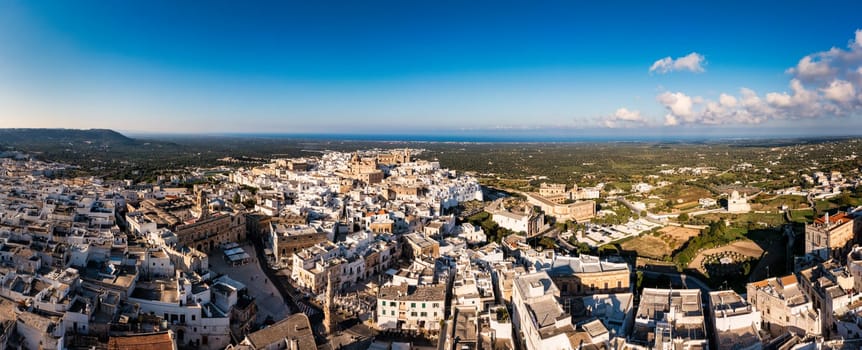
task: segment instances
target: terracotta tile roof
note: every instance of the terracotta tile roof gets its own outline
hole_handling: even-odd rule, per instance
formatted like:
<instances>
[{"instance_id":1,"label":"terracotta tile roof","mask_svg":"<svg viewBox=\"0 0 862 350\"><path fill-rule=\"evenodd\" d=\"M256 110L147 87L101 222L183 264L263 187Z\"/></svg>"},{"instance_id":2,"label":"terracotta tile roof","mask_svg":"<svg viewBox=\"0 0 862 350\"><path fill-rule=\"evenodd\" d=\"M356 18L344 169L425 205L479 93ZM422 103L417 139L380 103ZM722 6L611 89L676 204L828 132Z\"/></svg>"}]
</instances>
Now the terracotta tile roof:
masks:
<instances>
[{"instance_id":1,"label":"terracotta tile roof","mask_svg":"<svg viewBox=\"0 0 862 350\"><path fill-rule=\"evenodd\" d=\"M141 334L126 336L115 336L110 338L108 344L108 349L111 350L132 349L139 350L153 350L176 349L176 345L173 338L171 330L166 332Z\"/></svg>"},{"instance_id":2,"label":"terracotta tile roof","mask_svg":"<svg viewBox=\"0 0 862 350\"><path fill-rule=\"evenodd\" d=\"M840 212L834 215L829 215L829 224L842 224L853 220L843 212ZM826 215L825 215L815 219L815 223L820 224L824 224L826 219Z\"/></svg>"},{"instance_id":3,"label":"terracotta tile roof","mask_svg":"<svg viewBox=\"0 0 862 350\"><path fill-rule=\"evenodd\" d=\"M769 280L762 280L754 282L751 283L753 286L757 288L761 288L767 286L769 282L767 281Z\"/></svg>"},{"instance_id":4,"label":"terracotta tile roof","mask_svg":"<svg viewBox=\"0 0 862 350\"><path fill-rule=\"evenodd\" d=\"M796 277L794 274L790 274L790 275L782 277L780 279L782 286L788 286L796 284L798 282Z\"/></svg>"}]
</instances>

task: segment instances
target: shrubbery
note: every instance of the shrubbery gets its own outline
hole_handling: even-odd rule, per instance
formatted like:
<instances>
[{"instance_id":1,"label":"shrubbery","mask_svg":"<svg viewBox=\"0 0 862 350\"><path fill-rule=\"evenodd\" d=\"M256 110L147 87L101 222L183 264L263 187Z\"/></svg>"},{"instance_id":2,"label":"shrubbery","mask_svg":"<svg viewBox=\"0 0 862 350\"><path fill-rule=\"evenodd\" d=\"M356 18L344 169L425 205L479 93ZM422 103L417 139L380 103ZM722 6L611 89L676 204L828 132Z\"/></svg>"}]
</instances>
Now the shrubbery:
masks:
<instances>
[{"instance_id":1,"label":"shrubbery","mask_svg":"<svg viewBox=\"0 0 862 350\"><path fill-rule=\"evenodd\" d=\"M727 244L744 237L737 232L735 232L727 227L723 220L720 220L709 224L709 227L702 231L701 234L690 239L684 244L674 256L677 266L681 269L686 267L697 255L700 250Z\"/></svg>"}]
</instances>

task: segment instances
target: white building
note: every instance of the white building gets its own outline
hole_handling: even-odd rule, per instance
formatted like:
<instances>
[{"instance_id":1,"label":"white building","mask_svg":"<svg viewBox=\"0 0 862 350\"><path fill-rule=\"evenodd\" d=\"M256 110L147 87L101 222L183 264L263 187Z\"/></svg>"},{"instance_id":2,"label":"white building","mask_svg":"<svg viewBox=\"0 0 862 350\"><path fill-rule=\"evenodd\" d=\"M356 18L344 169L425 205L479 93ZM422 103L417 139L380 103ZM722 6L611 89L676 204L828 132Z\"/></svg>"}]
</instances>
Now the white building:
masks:
<instances>
[{"instance_id":1,"label":"white building","mask_svg":"<svg viewBox=\"0 0 862 350\"><path fill-rule=\"evenodd\" d=\"M632 188L633 191L640 193L644 193L652 191L653 187L650 185L646 183L637 183L639 184L635 184Z\"/></svg>"},{"instance_id":2,"label":"white building","mask_svg":"<svg viewBox=\"0 0 862 350\"><path fill-rule=\"evenodd\" d=\"M740 195L737 191L733 191L727 201L727 211L731 213L746 213L751 210L750 206L747 202L747 195Z\"/></svg>"},{"instance_id":3,"label":"white building","mask_svg":"<svg viewBox=\"0 0 862 350\"><path fill-rule=\"evenodd\" d=\"M701 300L701 292L697 289L662 289L644 288L641 297L631 337L629 338L630 346L636 349L685 349L708 348L708 343Z\"/></svg>"},{"instance_id":4,"label":"white building","mask_svg":"<svg viewBox=\"0 0 862 350\"><path fill-rule=\"evenodd\" d=\"M762 349L762 340L759 334L761 323L761 317L760 312L756 310L744 299L734 291L715 291L710 293L710 314L713 326L712 333L719 350L729 350L733 349L744 350L757 350Z\"/></svg>"},{"instance_id":5,"label":"white building","mask_svg":"<svg viewBox=\"0 0 862 350\"><path fill-rule=\"evenodd\" d=\"M514 314L512 320L519 340L526 350L573 349L569 339L569 334L574 333L575 329L571 322L571 317L561 306L558 301L560 292L546 272L543 271L516 277L512 294L512 301Z\"/></svg>"},{"instance_id":6,"label":"white building","mask_svg":"<svg viewBox=\"0 0 862 350\"><path fill-rule=\"evenodd\" d=\"M463 223L460 227L460 231L458 236L463 238L469 243L473 244L477 244L487 242L487 236L481 226L475 226L469 223Z\"/></svg>"},{"instance_id":7,"label":"white building","mask_svg":"<svg viewBox=\"0 0 862 350\"><path fill-rule=\"evenodd\" d=\"M17 323L15 329L21 339L21 345L26 349L55 349L59 350L64 348L65 328L61 326L60 318L54 317L48 317L29 312L24 312L17 315Z\"/></svg>"},{"instance_id":8,"label":"white building","mask_svg":"<svg viewBox=\"0 0 862 350\"><path fill-rule=\"evenodd\" d=\"M427 285L409 286L405 284L394 285L389 284L381 287L378 294L376 316L377 326L382 329L408 329L434 331L440 331L440 321L445 318L444 314L446 298L445 285Z\"/></svg>"},{"instance_id":9,"label":"white building","mask_svg":"<svg viewBox=\"0 0 862 350\"><path fill-rule=\"evenodd\" d=\"M502 204L497 208L487 210L492 214L492 220L501 227L516 232L524 232L528 234L532 234L537 233L543 229L545 225L544 219L544 215L533 211L531 207L525 208L525 210L516 212L505 209Z\"/></svg>"},{"instance_id":10,"label":"white building","mask_svg":"<svg viewBox=\"0 0 862 350\"><path fill-rule=\"evenodd\" d=\"M717 201L715 199L711 198L700 198L698 202L700 206L704 208L716 206L717 205Z\"/></svg>"},{"instance_id":11,"label":"white building","mask_svg":"<svg viewBox=\"0 0 862 350\"><path fill-rule=\"evenodd\" d=\"M814 307L812 302L809 298L801 289L796 276L792 274L779 278L775 277L747 284L747 300L754 308L760 312L765 327L769 330L781 331L794 333L801 336L807 334L816 336L821 333L821 321L820 310Z\"/></svg>"},{"instance_id":12,"label":"white building","mask_svg":"<svg viewBox=\"0 0 862 350\"><path fill-rule=\"evenodd\" d=\"M139 305L141 312L163 317L170 327L177 335L177 344L192 345L199 349L224 349L230 342L230 309L234 305L229 303L217 306L212 297L214 288L222 288L225 284L215 284L212 289L200 284L194 286L187 280L183 278L178 280L139 281L128 298L129 302Z\"/></svg>"}]
</instances>

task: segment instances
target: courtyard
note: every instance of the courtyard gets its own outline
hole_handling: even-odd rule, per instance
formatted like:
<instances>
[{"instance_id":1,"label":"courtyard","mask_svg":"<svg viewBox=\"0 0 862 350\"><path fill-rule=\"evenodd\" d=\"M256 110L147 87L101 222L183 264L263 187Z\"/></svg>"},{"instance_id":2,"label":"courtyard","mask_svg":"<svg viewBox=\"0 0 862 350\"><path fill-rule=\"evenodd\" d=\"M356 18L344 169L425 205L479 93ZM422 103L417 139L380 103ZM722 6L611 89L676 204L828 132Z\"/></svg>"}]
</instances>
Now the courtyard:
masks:
<instances>
[{"instance_id":1,"label":"courtyard","mask_svg":"<svg viewBox=\"0 0 862 350\"><path fill-rule=\"evenodd\" d=\"M209 258L210 270L215 274L226 274L231 278L246 285L249 293L255 300L258 310L258 314L255 323L262 324L268 317L277 322L289 315L288 308L279 292L273 284L268 280L257 261L257 255L254 246L248 243L245 243L240 246L248 255L252 257L252 261L242 265L232 266L223 258L221 249L217 249Z\"/></svg>"}]
</instances>

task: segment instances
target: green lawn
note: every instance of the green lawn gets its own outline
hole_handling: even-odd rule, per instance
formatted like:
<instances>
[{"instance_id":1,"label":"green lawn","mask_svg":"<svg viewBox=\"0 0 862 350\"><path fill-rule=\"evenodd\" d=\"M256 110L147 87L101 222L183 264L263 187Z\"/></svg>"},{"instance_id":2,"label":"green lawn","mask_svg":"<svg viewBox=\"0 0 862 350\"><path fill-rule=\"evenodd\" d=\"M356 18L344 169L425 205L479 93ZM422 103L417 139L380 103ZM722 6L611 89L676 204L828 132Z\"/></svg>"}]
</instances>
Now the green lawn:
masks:
<instances>
[{"instance_id":1,"label":"green lawn","mask_svg":"<svg viewBox=\"0 0 862 350\"><path fill-rule=\"evenodd\" d=\"M809 209L803 210L795 210L790 212L791 221L799 223L808 223L814 220L814 214L813 210Z\"/></svg>"},{"instance_id":2,"label":"green lawn","mask_svg":"<svg viewBox=\"0 0 862 350\"><path fill-rule=\"evenodd\" d=\"M830 200L823 200L815 202L815 206L818 212L823 212L836 208L838 208L838 205L837 205Z\"/></svg>"},{"instance_id":3,"label":"green lawn","mask_svg":"<svg viewBox=\"0 0 862 350\"><path fill-rule=\"evenodd\" d=\"M804 196L786 195L777 196L768 198L758 198L752 202L752 208L756 210L775 210L781 206L786 205L791 209L795 209L807 207L807 202Z\"/></svg>"}]
</instances>

